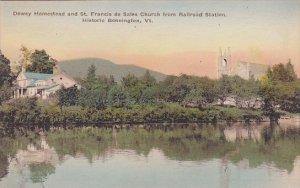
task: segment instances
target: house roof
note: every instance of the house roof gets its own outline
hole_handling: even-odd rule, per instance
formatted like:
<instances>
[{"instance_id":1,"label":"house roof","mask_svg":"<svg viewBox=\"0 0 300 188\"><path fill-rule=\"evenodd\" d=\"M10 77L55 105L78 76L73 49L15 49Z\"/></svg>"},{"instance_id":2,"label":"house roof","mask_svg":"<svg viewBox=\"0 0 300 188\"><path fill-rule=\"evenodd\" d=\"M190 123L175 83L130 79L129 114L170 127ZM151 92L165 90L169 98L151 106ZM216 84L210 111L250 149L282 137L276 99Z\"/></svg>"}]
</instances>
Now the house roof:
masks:
<instances>
[{"instance_id":1,"label":"house roof","mask_svg":"<svg viewBox=\"0 0 300 188\"><path fill-rule=\"evenodd\" d=\"M37 87L38 85L37 86L38 80L34 80L28 85L26 86L29 87Z\"/></svg>"},{"instance_id":2,"label":"house roof","mask_svg":"<svg viewBox=\"0 0 300 188\"><path fill-rule=\"evenodd\" d=\"M36 81L32 82L26 87L36 87L35 82Z\"/></svg>"},{"instance_id":3,"label":"house roof","mask_svg":"<svg viewBox=\"0 0 300 188\"><path fill-rule=\"evenodd\" d=\"M60 84L53 84L51 85L50 85L44 88L46 90L50 90L55 87L58 86L60 86Z\"/></svg>"},{"instance_id":4,"label":"house roof","mask_svg":"<svg viewBox=\"0 0 300 188\"><path fill-rule=\"evenodd\" d=\"M27 79L42 80L47 80L55 75L52 74L38 73L29 72L25 72L24 75Z\"/></svg>"}]
</instances>

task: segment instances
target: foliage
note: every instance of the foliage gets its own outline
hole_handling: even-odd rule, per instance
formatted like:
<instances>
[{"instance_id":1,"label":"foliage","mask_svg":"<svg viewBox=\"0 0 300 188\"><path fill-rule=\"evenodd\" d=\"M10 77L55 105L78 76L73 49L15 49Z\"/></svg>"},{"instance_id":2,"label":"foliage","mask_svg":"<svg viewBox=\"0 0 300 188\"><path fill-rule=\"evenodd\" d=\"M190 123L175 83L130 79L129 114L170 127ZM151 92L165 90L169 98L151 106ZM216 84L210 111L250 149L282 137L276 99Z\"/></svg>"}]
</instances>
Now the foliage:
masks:
<instances>
[{"instance_id":1,"label":"foliage","mask_svg":"<svg viewBox=\"0 0 300 188\"><path fill-rule=\"evenodd\" d=\"M57 61L49 56L46 52L45 50L35 50L31 55L30 57L31 63L30 65L27 65L27 71L32 72L43 73L52 74L53 72L53 68L55 65Z\"/></svg>"},{"instance_id":2,"label":"foliage","mask_svg":"<svg viewBox=\"0 0 300 188\"><path fill-rule=\"evenodd\" d=\"M1 103L10 99L12 95L12 88L11 88L14 77L12 75L10 65L10 61L0 52L0 106L1 104Z\"/></svg>"},{"instance_id":3,"label":"foliage","mask_svg":"<svg viewBox=\"0 0 300 188\"><path fill-rule=\"evenodd\" d=\"M221 124L214 125L210 124L193 123L191 124L182 123L180 124L145 124L141 127L127 128L118 127L112 128L96 128L90 127L66 129L55 128L47 131L46 141L49 146L55 150L55 160L57 155L59 160L58 163L48 162L37 161L28 163L30 178L33 183L44 182L48 176L55 173L55 164L59 164L66 160L66 156L78 157L79 156L86 158L91 163L104 157L114 149L133 151L140 155L148 156L151 150L156 149L160 150L167 159L182 161L193 161L222 160L222 166L227 166L228 163L238 165L246 159L250 168L256 168L265 165L274 167L291 173L296 166L294 164L297 157L300 153L300 132L299 128L291 128L276 126L277 125L260 126L240 124L234 124L228 128ZM29 144L38 145L41 141L39 137L25 137L17 134L15 138L5 137L0 137L0 178L7 176L8 172L8 167L13 163L8 159L15 158L18 151L26 150ZM238 135L235 141L227 141L227 136L231 137L233 132L242 130L251 134L249 135ZM254 133L260 135L258 139L251 137ZM31 131L30 135L35 135Z\"/></svg>"},{"instance_id":4,"label":"foliage","mask_svg":"<svg viewBox=\"0 0 300 188\"><path fill-rule=\"evenodd\" d=\"M42 122L48 126L53 127L64 125L69 125L73 124L77 125L84 124L91 124L115 123L132 123L175 122L204 122L227 121L260 121L262 118L262 113L256 110L220 107L204 110L200 110L197 108L184 107L178 104L169 104L167 103L159 106L150 104L141 106L137 105L131 106L130 108L117 106L115 107L107 107L106 109L98 110L93 108L78 106L64 106L61 108L54 105L42 106L39 116L40 120L32 119L32 122ZM3 115L7 118L2 120L5 122L13 122L14 118L9 115L10 111L2 110ZM7 119L9 116L13 120Z\"/></svg>"},{"instance_id":5,"label":"foliage","mask_svg":"<svg viewBox=\"0 0 300 188\"><path fill-rule=\"evenodd\" d=\"M50 131L47 137L47 141L52 148L53 146L62 160L65 155L75 156L79 153L83 155L92 162L93 158L105 155L106 151L112 148L116 148L126 150L133 150L140 154L147 156L153 148L159 149L170 159L186 161L198 161L210 159L227 159L234 163L238 163L244 159L248 159L250 167L256 167L265 164L271 164L280 169L284 169L290 172L293 170L294 161L300 153L300 149L298 145L300 142L299 129L281 129L277 126L268 126L262 129L259 133L262 137L258 140L245 137L237 138L236 142L228 142L226 139L224 128L221 124L214 126L210 124L164 124L150 125L146 124L141 128L121 129L93 128L89 127L80 129L76 128L69 130L56 129ZM247 125L233 125L227 130L232 130L232 128L242 129L246 131L258 131L257 126Z\"/></svg>"},{"instance_id":6,"label":"foliage","mask_svg":"<svg viewBox=\"0 0 300 188\"><path fill-rule=\"evenodd\" d=\"M11 85L8 81L4 81L3 85L1 86L0 87L0 104L5 101L9 100L11 98L12 94L12 90Z\"/></svg>"},{"instance_id":7,"label":"foliage","mask_svg":"<svg viewBox=\"0 0 300 188\"><path fill-rule=\"evenodd\" d=\"M1 151L0 152L0 181L8 172L8 168L9 164L8 159L5 154Z\"/></svg>"},{"instance_id":8,"label":"foliage","mask_svg":"<svg viewBox=\"0 0 300 188\"><path fill-rule=\"evenodd\" d=\"M78 104L85 107L89 107L97 109L102 109L106 106L107 100L107 90L102 89L98 89L88 90L84 88L82 89L81 89L78 96L78 100L77 104Z\"/></svg>"},{"instance_id":9,"label":"foliage","mask_svg":"<svg viewBox=\"0 0 300 188\"><path fill-rule=\"evenodd\" d=\"M267 75L261 80L256 80L252 77L248 81L238 76L229 76L223 75L221 79L217 80L210 79L206 77L201 77L184 75L176 76L169 76L164 80L158 83L148 70L142 77L137 77L131 74L124 77L120 83L116 83L113 77L97 76L95 66L91 65L88 69L87 75L85 79L80 80L81 90L75 87L67 88L62 88L56 95L58 103L46 104L40 107L32 105L27 107L20 106L23 102L17 105L2 105L0 108L1 121L13 123L22 122L30 122L30 120L35 123L44 122L48 123L52 126L56 126L70 124L91 123L100 124L106 122L126 123L137 122L205 122L228 121L261 121L265 116L269 116L273 120L279 118L281 113L277 108L291 112L299 112L299 104L300 96L299 81L296 77L292 65L289 63L286 65L279 64L268 70ZM233 98L235 102L233 109L223 104L228 98ZM0 97L4 96L8 99L9 93L0 93ZM28 115L27 120L23 115L23 107ZM5 91L9 91L9 87L5 85ZM33 112L27 112L31 107ZM262 105L262 109L258 108Z\"/></svg>"},{"instance_id":10,"label":"foliage","mask_svg":"<svg viewBox=\"0 0 300 188\"><path fill-rule=\"evenodd\" d=\"M78 102L77 104L85 107L89 107L97 109L103 109L107 106L108 102L109 93L112 87L114 87L116 84L113 76L108 77L104 76L99 76L97 77L95 73L96 69L94 65L93 64L89 67L87 75L85 80L81 80L81 83L83 87L80 91L79 94L78 98Z\"/></svg>"},{"instance_id":11,"label":"foliage","mask_svg":"<svg viewBox=\"0 0 300 188\"><path fill-rule=\"evenodd\" d=\"M108 96L108 104L113 107L119 108L120 107L124 107L126 104L127 97L124 92L124 90L121 86L117 85L113 86L109 91Z\"/></svg>"},{"instance_id":12,"label":"foliage","mask_svg":"<svg viewBox=\"0 0 300 188\"><path fill-rule=\"evenodd\" d=\"M7 82L11 83L12 79L11 75L10 62L1 52L0 50L0 87L5 83L3 82Z\"/></svg>"},{"instance_id":13,"label":"foliage","mask_svg":"<svg viewBox=\"0 0 300 188\"><path fill-rule=\"evenodd\" d=\"M53 105L46 105L41 107L41 116L42 122L52 125L55 125L63 123L65 121L65 117L62 114L61 108L59 106Z\"/></svg>"},{"instance_id":14,"label":"foliage","mask_svg":"<svg viewBox=\"0 0 300 188\"><path fill-rule=\"evenodd\" d=\"M172 76L167 77L164 81L159 83L159 90L158 95L160 99L169 102L178 102L185 105L189 105L201 107L206 106L216 101L217 94L216 81L210 79L206 77L201 77L182 75L178 77Z\"/></svg>"},{"instance_id":15,"label":"foliage","mask_svg":"<svg viewBox=\"0 0 300 188\"><path fill-rule=\"evenodd\" d=\"M32 132L29 132L29 133L26 137L16 132L15 135L11 136L1 136L0 139L0 180L7 175L9 167L9 163L11 162L9 159L15 156L18 150L25 149L27 149L27 145L36 141L36 138L31 135L33 135Z\"/></svg>"},{"instance_id":16,"label":"foliage","mask_svg":"<svg viewBox=\"0 0 300 188\"><path fill-rule=\"evenodd\" d=\"M17 70L17 72L21 72L21 70L23 67L26 71L32 63L31 60L32 51L25 46L23 44L20 49L22 56L21 54L21 58L16 68Z\"/></svg>"},{"instance_id":17,"label":"foliage","mask_svg":"<svg viewBox=\"0 0 300 188\"><path fill-rule=\"evenodd\" d=\"M51 130L47 136L47 141L52 148L53 146L58 154L59 158L63 159L65 155L76 156L77 153L81 153L88 158L91 163L94 156L98 156L104 152L107 147L111 145L111 129L101 129L89 127L87 128L81 128L79 129L75 128L67 131L63 130Z\"/></svg>"},{"instance_id":18,"label":"foliage","mask_svg":"<svg viewBox=\"0 0 300 188\"><path fill-rule=\"evenodd\" d=\"M149 88L147 87L151 87L157 84L156 79L151 75L149 71L148 72L147 70L141 79L141 83L142 81L143 86Z\"/></svg>"},{"instance_id":19,"label":"foliage","mask_svg":"<svg viewBox=\"0 0 300 188\"><path fill-rule=\"evenodd\" d=\"M15 125L22 124L28 124L28 126L35 126L33 125L40 122L40 113L41 113L40 109L37 105L36 100L36 98L25 98L23 99L17 99L12 102L8 104L3 104L0 108L0 121L10 123Z\"/></svg>"},{"instance_id":20,"label":"foliage","mask_svg":"<svg viewBox=\"0 0 300 188\"><path fill-rule=\"evenodd\" d=\"M224 103L227 98L228 97L233 94L233 87L231 77L226 75L222 75L222 76L218 83L218 97L221 102L221 105L224 105Z\"/></svg>"},{"instance_id":21,"label":"foliage","mask_svg":"<svg viewBox=\"0 0 300 188\"><path fill-rule=\"evenodd\" d=\"M94 82L96 78L96 68L94 64L93 64L89 67L88 71L86 80L88 81L86 82Z\"/></svg>"},{"instance_id":22,"label":"foliage","mask_svg":"<svg viewBox=\"0 0 300 188\"><path fill-rule=\"evenodd\" d=\"M75 86L68 88L64 88L64 87L60 89L57 93L58 100L59 106L66 106L75 105L78 99L78 90L76 86Z\"/></svg>"},{"instance_id":23,"label":"foliage","mask_svg":"<svg viewBox=\"0 0 300 188\"><path fill-rule=\"evenodd\" d=\"M121 86L125 89L123 90L127 93L128 99L133 104L140 103L140 99L142 95L143 86L141 82L136 76L132 74L128 74L127 76L123 77L122 81L121 82Z\"/></svg>"},{"instance_id":24,"label":"foliage","mask_svg":"<svg viewBox=\"0 0 300 188\"><path fill-rule=\"evenodd\" d=\"M281 64L275 65L271 68L269 68L265 77L261 80L260 85L260 95L263 99L264 103L263 109L266 115L270 117L271 120L277 120L280 116L278 109L285 110L291 112L298 112L297 105L298 101L297 92L300 86L298 81L292 64L290 62L285 65Z\"/></svg>"},{"instance_id":25,"label":"foliage","mask_svg":"<svg viewBox=\"0 0 300 188\"><path fill-rule=\"evenodd\" d=\"M241 108L255 108L255 106L257 106L260 101L258 100L259 94L258 96L259 88L259 81L255 80L252 76L249 80L246 80L238 76L231 76L223 75L221 79L217 81L217 95L221 105L224 105L224 103L228 98L229 97L233 98L235 101L235 106Z\"/></svg>"},{"instance_id":26,"label":"foliage","mask_svg":"<svg viewBox=\"0 0 300 188\"><path fill-rule=\"evenodd\" d=\"M33 164L35 163L29 164L30 176L30 178L33 183L40 183L45 181L46 177L50 175L55 173L55 168L52 164L43 162L45 163L41 163Z\"/></svg>"}]
</instances>

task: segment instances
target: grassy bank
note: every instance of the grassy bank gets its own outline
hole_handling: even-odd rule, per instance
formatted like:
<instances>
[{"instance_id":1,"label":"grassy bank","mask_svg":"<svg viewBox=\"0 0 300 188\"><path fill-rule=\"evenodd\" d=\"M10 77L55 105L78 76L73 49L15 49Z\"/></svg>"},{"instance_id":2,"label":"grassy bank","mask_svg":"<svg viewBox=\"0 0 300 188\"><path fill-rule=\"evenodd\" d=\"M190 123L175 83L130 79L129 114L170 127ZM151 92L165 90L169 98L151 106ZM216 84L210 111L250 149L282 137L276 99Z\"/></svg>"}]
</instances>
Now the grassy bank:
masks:
<instances>
[{"instance_id":1,"label":"grassy bank","mask_svg":"<svg viewBox=\"0 0 300 188\"><path fill-rule=\"evenodd\" d=\"M11 125L24 124L28 124L28 126L39 125L59 126L69 124L85 124L124 123L162 123L166 122L173 123L178 123L182 122L186 123L195 122L213 122L226 121L230 122L239 121L262 121L264 117L261 111L257 110L222 107L218 106L207 108L201 108L203 109L188 107L184 107L176 103L165 103L158 105L134 105L130 107L121 107L123 108L110 107L100 110L93 108L78 106L66 106L60 107L55 104L35 104L32 99L23 99L14 101L13 104L5 104L0 107L0 122Z\"/></svg>"}]
</instances>

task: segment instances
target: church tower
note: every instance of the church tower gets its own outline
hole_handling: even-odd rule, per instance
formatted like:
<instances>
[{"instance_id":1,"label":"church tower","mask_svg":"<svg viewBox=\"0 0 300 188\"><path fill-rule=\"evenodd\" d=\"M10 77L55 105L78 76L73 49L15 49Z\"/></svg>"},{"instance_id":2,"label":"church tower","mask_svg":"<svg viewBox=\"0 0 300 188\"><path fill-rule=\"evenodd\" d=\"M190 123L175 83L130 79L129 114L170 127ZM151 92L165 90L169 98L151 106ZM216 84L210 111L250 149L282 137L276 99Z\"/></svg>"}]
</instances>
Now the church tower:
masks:
<instances>
[{"instance_id":1,"label":"church tower","mask_svg":"<svg viewBox=\"0 0 300 188\"><path fill-rule=\"evenodd\" d=\"M229 75L229 77L232 73L231 60L230 48L228 46L228 49L226 50L224 50L223 54L221 48L219 49L218 64L218 78L221 78L223 74L224 75Z\"/></svg>"}]
</instances>

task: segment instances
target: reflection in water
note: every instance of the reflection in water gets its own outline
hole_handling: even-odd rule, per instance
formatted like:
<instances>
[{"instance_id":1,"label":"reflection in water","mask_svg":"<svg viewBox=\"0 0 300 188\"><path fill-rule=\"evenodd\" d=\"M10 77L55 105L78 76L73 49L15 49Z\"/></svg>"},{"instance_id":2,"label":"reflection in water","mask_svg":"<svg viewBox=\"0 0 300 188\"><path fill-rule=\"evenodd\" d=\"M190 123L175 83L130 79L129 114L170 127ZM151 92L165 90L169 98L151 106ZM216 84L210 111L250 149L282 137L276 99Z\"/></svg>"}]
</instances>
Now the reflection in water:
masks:
<instances>
[{"instance_id":1,"label":"reflection in water","mask_svg":"<svg viewBox=\"0 0 300 188\"><path fill-rule=\"evenodd\" d=\"M260 141L261 139L261 133L263 129L269 126L267 123L261 124L259 126L253 125L244 125L240 123L236 123L235 125L228 127L225 128L224 133L225 136L227 141L232 142L236 142L236 140L247 140Z\"/></svg>"},{"instance_id":2,"label":"reflection in water","mask_svg":"<svg viewBox=\"0 0 300 188\"><path fill-rule=\"evenodd\" d=\"M9 165L8 159L6 155L2 152L0 150L0 181L7 173L7 168Z\"/></svg>"},{"instance_id":3,"label":"reflection in water","mask_svg":"<svg viewBox=\"0 0 300 188\"><path fill-rule=\"evenodd\" d=\"M16 160L18 165L22 168L26 165L35 164L35 163L42 164L42 163L47 164L57 165L59 162L58 156L54 148L49 146L46 141L45 136L41 136L40 138L40 142L39 146L37 146L33 144L32 143L28 145L26 150L18 150L16 156Z\"/></svg>"},{"instance_id":4,"label":"reflection in water","mask_svg":"<svg viewBox=\"0 0 300 188\"><path fill-rule=\"evenodd\" d=\"M166 126L162 129L148 127L127 129L87 128L68 130L51 130L46 137L9 139L5 138L0 139L0 179L0 187L62 187L66 186L79 187L85 186L84 182L90 182L93 188L101 186L108 187L139 187L147 183L147 187L197 187L201 184L205 187L242 187L246 180L250 187L279 187L279 185L300 185L300 129L291 125L283 125L253 124L242 124L238 123L230 126L216 125L218 126L204 125L178 126L174 125ZM75 183L67 178L75 179ZM90 165L85 164L86 158ZM135 184L133 180L139 182ZM207 179L208 175L212 177Z\"/></svg>"},{"instance_id":5,"label":"reflection in water","mask_svg":"<svg viewBox=\"0 0 300 188\"><path fill-rule=\"evenodd\" d=\"M29 167L30 173L30 178L33 183L41 183L41 184L43 188L43 183L46 179L48 175L55 173L55 167L59 162L58 156L54 148L50 148L48 144L46 142L45 136L41 136L40 141L38 146L32 143L28 145L26 150L19 150L17 151L14 163L16 169L18 169L21 176L24 176L24 168L25 170L28 166ZM20 185L24 186L27 180L23 178L20 182Z\"/></svg>"},{"instance_id":6,"label":"reflection in water","mask_svg":"<svg viewBox=\"0 0 300 188\"><path fill-rule=\"evenodd\" d=\"M42 162L44 163L33 163L29 165L29 168L31 173L31 177L30 177L32 182L35 183L40 183L44 182L47 176L55 173L55 168L52 164Z\"/></svg>"}]
</instances>

